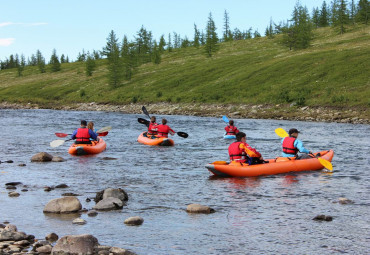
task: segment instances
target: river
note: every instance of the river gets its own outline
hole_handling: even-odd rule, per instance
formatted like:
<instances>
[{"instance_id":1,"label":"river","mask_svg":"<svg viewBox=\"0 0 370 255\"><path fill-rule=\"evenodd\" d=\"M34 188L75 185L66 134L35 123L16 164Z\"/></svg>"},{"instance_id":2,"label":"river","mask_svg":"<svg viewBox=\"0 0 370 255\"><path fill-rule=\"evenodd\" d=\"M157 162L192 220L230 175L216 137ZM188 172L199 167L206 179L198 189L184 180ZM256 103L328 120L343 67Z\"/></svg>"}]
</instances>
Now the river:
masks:
<instances>
[{"instance_id":1,"label":"river","mask_svg":"<svg viewBox=\"0 0 370 255\"><path fill-rule=\"evenodd\" d=\"M370 125L247 119L235 119L236 126L247 134L247 142L261 152L266 159L280 155L280 139L273 131L280 126L286 130L293 127L303 131L299 136L308 150L315 151L333 149L335 153L333 160L334 173L318 171L249 178L214 178L205 167L206 163L218 160L227 160L227 149L230 142L222 138L225 124L221 118L172 115L166 116L168 123L174 130L189 133L188 139L174 135L175 147L151 147L137 143L138 136L146 127L136 121L138 117L147 118L142 114L126 114L113 112L60 111L52 110L0 110L2 136L0 154L0 161L13 160L14 163L0 163L0 222L8 221L17 226L19 230L43 239L47 234L54 232L60 236L88 233L98 238L100 244L121 247L142 254L334 254L338 253L359 254L368 254L370 247L370 189ZM99 213L96 217L80 216L88 222L84 225L74 225L71 221L77 216L57 217L42 213L46 203L66 192L76 193L84 208L90 209L95 205L94 201L87 202L85 198L94 198L97 192L109 187L122 188L129 194L129 200L122 210ZM93 120L97 129L106 126L114 127L106 137L107 150L97 156L83 157L70 156L67 151L70 141L57 148L50 148L49 143L57 138L55 132L71 133L78 126L81 119ZM30 158L38 152L45 152L65 158L65 162L31 163ZM212 207L216 212L212 214L188 214L185 207L193 202ZM8 197L9 190L5 189L5 182L23 182L17 189L19 197ZM143 225L134 227L125 225L123 221L130 216L140 216L145 219ZM311 219L320 214L333 216L333 222L318 222ZM53 186L66 183L70 188L44 192L44 186ZM353 204L338 204L340 196L353 200ZM22 192L23 185L27 186L28 192ZM105 156L116 160L104 160Z\"/></svg>"}]
</instances>

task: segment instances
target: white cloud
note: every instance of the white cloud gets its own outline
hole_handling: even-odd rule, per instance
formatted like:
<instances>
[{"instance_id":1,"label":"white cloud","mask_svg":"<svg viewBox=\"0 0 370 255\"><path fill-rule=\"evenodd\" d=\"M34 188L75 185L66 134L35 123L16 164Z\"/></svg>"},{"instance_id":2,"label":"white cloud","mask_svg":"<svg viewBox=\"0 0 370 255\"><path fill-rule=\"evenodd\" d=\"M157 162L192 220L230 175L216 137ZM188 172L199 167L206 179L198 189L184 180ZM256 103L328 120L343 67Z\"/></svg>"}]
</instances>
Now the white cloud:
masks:
<instances>
[{"instance_id":1,"label":"white cloud","mask_svg":"<svg viewBox=\"0 0 370 255\"><path fill-rule=\"evenodd\" d=\"M4 23L0 23L0 27L3 27L13 25L15 25L28 26L26 27L31 26L37 26L46 25L48 24L43 22L33 23L24 23L18 22L20 23L8 22L2 22Z\"/></svg>"},{"instance_id":2,"label":"white cloud","mask_svg":"<svg viewBox=\"0 0 370 255\"><path fill-rule=\"evenodd\" d=\"M0 46L10 46L15 40L15 38L0 38Z\"/></svg>"}]
</instances>

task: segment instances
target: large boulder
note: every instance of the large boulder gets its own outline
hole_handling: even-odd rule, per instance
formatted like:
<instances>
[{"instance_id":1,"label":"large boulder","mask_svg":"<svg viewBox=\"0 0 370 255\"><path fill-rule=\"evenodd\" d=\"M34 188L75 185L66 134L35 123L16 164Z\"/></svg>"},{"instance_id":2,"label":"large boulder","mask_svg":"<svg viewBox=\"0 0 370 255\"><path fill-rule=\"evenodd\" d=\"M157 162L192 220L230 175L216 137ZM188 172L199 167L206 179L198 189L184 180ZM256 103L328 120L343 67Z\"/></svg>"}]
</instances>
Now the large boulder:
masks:
<instances>
[{"instance_id":1,"label":"large boulder","mask_svg":"<svg viewBox=\"0 0 370 255\"><path fill-rule=\"evenodd\" d=\"M116 189L110 188L108 188L104 190L96 193L95 202L97 203L101 200L110 197L117 198L121 200L123 202L128 200L128 196L126 192L122 189L120 188Z\"/></svg>"},{"instance_id":2,"label":"large boulder","mask_svg":"<svg viewBox=\"0 0 370 255\"><path fill-rule=\"evenodd\" d=\"M60 198L54 199L48 202L45 206L43 210L44 213L73 213L77 212L82 209L82 206L78 198L71 196L68 196Z\"/></svg>"},{"instance_id":3,"label":"large boulder","mask_svg":"<svg viewBox=\"0 0 370 255\"><path fill-rule=\"evenodd\" d=\"M96 250L99 244L97 238L91 235L87 234L82 234L84 235L71 235L65 236L59 239L56 244L52 249L51 254L54 255L61 255L90 254L96 254Z\"/></svg>"},{"instance_id":4,"label":"large boulder","mask_svg":"<svg viewBox=\"0 0 370 255\"><path fill-rule=\"evenodd\" d=\"M18 241L25 240L29 237L23 232L18 232L10 230L2 229L0 229L0 242L5 241Z\"/></svg>"},{"instance_id":5,"label":"large boulder","mask_svg":"<svg viewBox=\"0 0 370 255\"><path fill-rule=\"evenodd\" d=\"M99 201L93 208L95 210L111 210L122 209L124 204L120 199L111 197L109 197Z\"/></svg>"},{"instance_id":6,"label":"large boulder","mask_svg":"<svg viewBox=\"0 0 370 255\"><path fill-rule=\"evenodd\" d=\"M53 157L53 156L45 152L41 152L39 153L38 153L33 156L32 155L31 162L43 162L52 161Z\"/></svg>"}]
</instances>

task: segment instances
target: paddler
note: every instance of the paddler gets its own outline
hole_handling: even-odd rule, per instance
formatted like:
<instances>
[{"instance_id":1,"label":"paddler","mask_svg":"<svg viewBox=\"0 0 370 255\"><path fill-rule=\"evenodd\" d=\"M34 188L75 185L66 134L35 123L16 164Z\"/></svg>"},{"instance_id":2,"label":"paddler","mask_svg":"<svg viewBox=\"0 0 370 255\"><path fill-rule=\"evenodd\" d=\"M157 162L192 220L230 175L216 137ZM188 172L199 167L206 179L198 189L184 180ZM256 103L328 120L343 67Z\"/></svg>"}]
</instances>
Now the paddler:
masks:
<instances>
[{"instance_id":1,"label":"paddler","mask_svg":"<svg viewBox=\"0 0 370 255\"><path fill-rule=\"evenodd\" d=\"M281 142L282 144L282 149L283 151L282 156L285 157L295 157L298 159L304 159L311 158L313 157L309 155L313 155L311 151L307 150L303 145L302 140L301 142L298 138L298 134L301 132L296 129L297 128L293 128L289 130L289 137L287 137L283 138ZM298 152L303 153L305 153L298 156Z\"/></svg>"},{"instance_id":2,"label":"paddler","mask_svg":"<svg viewBox=\"0 0 370 255\"><path fill-rule=\"evenodd\" d=\"M226 135L237 135L235 134L239 133L239 131L235 125L234 127L234 122L233 120L229 120L229 124L224 128L226 132Z\"/></svg>"},{"instance_id":3,"label":"paddler","mask_svg":"<svg viewBox=\"0 0 370 255\"><path fill-rule=\"evenodd\" d=\"M98 140L96 139L98 138L96 133L90 129L87 128L87 121L85 120L81 120L80 128L77 128L73 133L71 136L71 139L76 139L75 143L78 144L91 144L91 142L90 138L94 140Z\"/></svg>"},{"instance_id":4,"label":"paddler","mask_svg":"<svg viewBox=\"0 0 370 255\"><path fill-rule=\"evenodd\" d=\"M167 124L167 121L164 117L162 120L162 124L158 125L157 128L157 137L166 137L167 139L169 132L172 135L176 134L175 133L175 131L170 128Z\"/></svg>"},{"instance_id":5,"label":"paddler","mask_svg":"<svg viewBox=\"0 0 370 255\"><path fill-rule=\"evenodd\" d=\"M147 136L153 136L157 135L158 131L157 133L157 128L158 124L156 122L156 117L154 116L152 116L149 124L148 129Z\"/></svg>"},{"instance_id":6,"label":"paddler","mask_svg":"<svg viewBox=\"0 0 370 255\"><path fill-rule=\"evenodd\" d=\"M247 163L250 165L259 164L264 163L264 160L262 156L257 150L253 148L248 144L246 142L246 134L243 132L238 132L236 135L236 139L237 141L230 144L228 150L231 162L232 161L234 161L242 163Z\"/></svg>"}]
</instances>

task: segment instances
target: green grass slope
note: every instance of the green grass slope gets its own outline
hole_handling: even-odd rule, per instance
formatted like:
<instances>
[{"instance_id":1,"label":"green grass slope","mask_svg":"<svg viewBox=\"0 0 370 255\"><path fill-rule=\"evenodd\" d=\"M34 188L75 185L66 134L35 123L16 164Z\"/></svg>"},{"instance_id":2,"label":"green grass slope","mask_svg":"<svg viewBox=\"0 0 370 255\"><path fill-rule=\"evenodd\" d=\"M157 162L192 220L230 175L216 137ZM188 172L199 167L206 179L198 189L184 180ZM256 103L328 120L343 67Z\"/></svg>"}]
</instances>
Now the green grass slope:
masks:
<instances>
[{"instance_id":1,"label":"green grass slope","mask_svg":"<svg viewBox=\"0 0 370 255\"><path fill-rule=\"evenodd\" d=\"M258 104L288 104L295 103L299 105L346 108L356 108L367 109L370 105L370 26L351 27L347 33L339 35L330 28L315 29L315 37L310 48L303 50L290 50L280 44L281 36L270 39L264 37L255 39L222 43L218 52L211 59L205 56L202 49L188 48L162 54L162 63L158 65L150 63L140 66L131 81L124 81L119 88L113 89L108 85L107 60L97 60L97 68L92 77L86 77L84 63L72 63L62 64L62 70L55 73L39 73L37 67L26 67L21 77L17 77L17 69L0 70L0 101L19 103L35 103L46 106L71 104L81 102L91 102L117 104L125 104L133 102L144 103L164 102L181 103Z\"/></svg>"}]
</instances>

